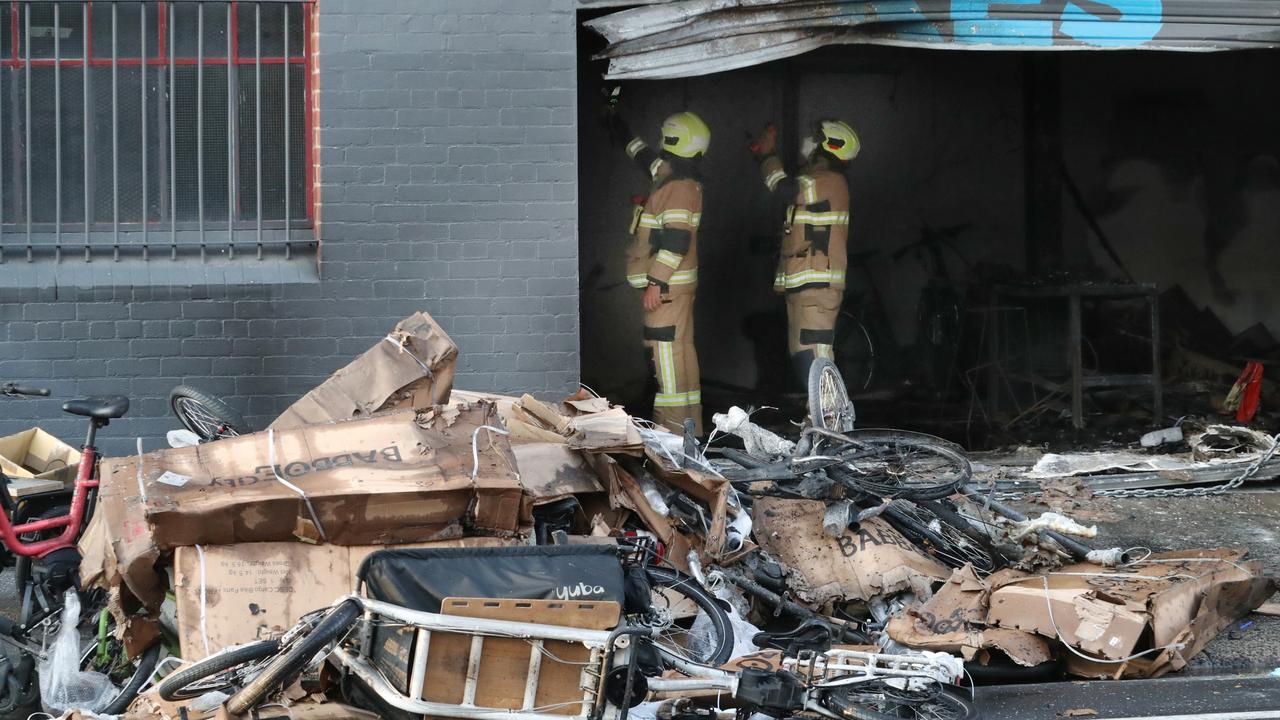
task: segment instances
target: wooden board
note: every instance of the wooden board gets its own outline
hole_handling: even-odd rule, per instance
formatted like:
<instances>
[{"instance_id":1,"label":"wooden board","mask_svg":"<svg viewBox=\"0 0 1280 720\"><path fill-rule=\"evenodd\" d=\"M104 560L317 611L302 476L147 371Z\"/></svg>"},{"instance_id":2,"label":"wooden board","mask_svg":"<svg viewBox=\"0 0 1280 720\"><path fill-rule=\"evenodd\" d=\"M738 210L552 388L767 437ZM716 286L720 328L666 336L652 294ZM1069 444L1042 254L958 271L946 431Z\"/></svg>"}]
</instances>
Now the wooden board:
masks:
<instances>
[{"instance_id":1,"label":"wooden board","mask_svg":"<svg viewBox=\"0 0 1280 720\"><path fill-rule=\"evenodd\" d=\"M31 478L20 478L10 477L8 483L10 496L16 500L35 494L49 492L63 491L67 487L60 481Z\"/></svg>"},{"instance_id":2,"label":"wooden board","mask_svg":"<svg viewBox=\"0 0 1280 720\"><path fill-rule=\"evenodd\" d=\"M620 617L620 604L610 601L577 601L465 598L446 598L442 604L442 614L467 617L603 630L615 628ZM522 707L532 648L531 642L516 638L484 637L480 657L475 703L479 707L517 709ZM589 650L581 645L560 641L545 641L534 705L549 714L576 715L581 709L580 679L582 666L589 658ZM473 635L436 632L430 636L424 700L456 704L463 700Z\"/></svg>"},{"instance_id":3,"label":"wooden board","mask_svg":"<svg viewBox=\"0 0 1280 720\"><path fill-rule=\"evenodd\" d=\"M574 601L473 598L446 598L442 604L442 614L475 618L500 620L599 630L610 630L617 626L620 616L620 604L612 601Z\"/></svg>"}]
</instances>

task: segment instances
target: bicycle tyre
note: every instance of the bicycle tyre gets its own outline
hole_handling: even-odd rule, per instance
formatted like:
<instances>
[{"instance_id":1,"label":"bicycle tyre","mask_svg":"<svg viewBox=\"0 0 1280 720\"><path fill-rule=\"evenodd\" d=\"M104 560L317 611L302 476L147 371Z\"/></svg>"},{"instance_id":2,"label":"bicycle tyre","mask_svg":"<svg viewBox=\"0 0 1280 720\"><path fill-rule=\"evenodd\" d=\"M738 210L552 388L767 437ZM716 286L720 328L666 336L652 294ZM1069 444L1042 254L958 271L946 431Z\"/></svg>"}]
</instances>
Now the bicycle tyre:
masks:
<instances>
[{"instance_id":1,"label":"bicycle tyre","mask_svg":"<svg viewBox=\"0 0 1280 720\"><path fill-rule=\"evenodd\" d=\"M226 684L219 687L211 685L197 692L188 690L192 685L237 668L248 663L264 659L278 653L280 646L278 640L263 640L214 654L165 678L158 686L159 695L166 701L176 701L190 699L209 691L223 689L232 685Z\"/></svg>"},{"instance_id":2,"label":"bicycle tyre","mask_svg":"<svg viewBox=\"0 0 1280 720\"><path fill-rule=\"evenodd\" d=\"M143 685L147 682L154 671L162 649L162 643L158 640L139 656L134 672L118 693L99 713L107 715L121 715L127 710L137 696Z\"/></svg>"},{"instance_id":3,"label":"bicycle tyre","mask_svg":"<svg viewBox=\"0 0 1280 720\"><path fill-rule=\"evenodd\" d=\"M883 516L898 531L926 554L938 560L948 567L958 568L969 562L981 574L989 574L999 567L1003 558L991 544L972 537L956 524L966 522L956 514L941 508L938 502L914 502L906 504L896 500L885 509ZM937 528L932 527L934 522L938 524Z\"/></svg>"},{"instance_id":4,"label":"bicycle tyre","mask_svg":"<svg viewBox=\"0 0 1280 720\"><path fill-rule=\"evenodd\" d=\"M329 611L313 630L277 657L255 678L231 697L227 703L227 709L233 715L244 715L271 693L281 688L289 680L303 670L307 664L326 646L350 629L363 610L355 600L346 600Z\"/></svg>"},{"instance_id":5,"label":"bicycle tyre","mask_svg":"<svg viewBox=\"0 0 1280 720\"><path fill-rule=\"evenodd\" d=\"M876 346L871 329L851 313L842 311L837 320L837 337L834 349L842 375L857 390L866 390L871 387L876 371Z\"/></svg>"},{"instance_id":6,"label":"bicycle tyre","mask_svg":"<svg viewBox=\"0 0 1280 720\"><path fill-rule=\"evenodd\" d=\"M949 469L938 477L915 479L899 477L892 483L888 477L902 471L894 469L890 460L885 460L886 470L884 479L879 481L837 466L830 469L837 478L867 494L886 499L904 499L916 501L936 500L955 493L957 489L972 478L972 466L964 452L951 442L927 434L901 430L861 429L842 433L849 445L837 454L855 466L868 460L880 460L892 454L900 460L908 453L921 453L925 459L943 463Z\"/></svg>"},{"instance_id":7,"label":"bicycle tyre","mask_svg":"<svg viewBox=\"0 0 1280 720\"><path fill-rule=\"evenodd\" d=\"M857 691L866 686L856 685L843 692L829 692L826 699L838 714L850 720L910 720L914 718L926 718L941 720L980 720L981 715L970 701L962 696L963 689L946 686L931 698L920 702L911 702L889 698L871 699L873 693ZM928 708L932 710L929 715L921 715L917 708Z\"/></svg>"},{"instance_id":8,"label":"bicycle tyre","mask_svg":"<svg viewBox=\"0 0 1280 720\"><path fill-rule=\"evenodd\" d=\"M651 587L660 587L683 596L695 604L710 620L715 635L710 650L697 657L691 657L687 652L681 653L672 647L664 651L677 654L700 664L718 666L728 661L733 650L734 642L732 630L728 615L715 597L693 578L671 568L659 566L647 566L646 571ZM654 641L660 647L679 646L679 642L664 645Z\"/></svg>"},{"instance_id":9,"label":"bicycle tyre","mask_svg":"<svg viewBox=\"0 0 1280 720\"><path fill-rule=\"evenodd\" d=\"M169 402L172 411L185 428L199 436L205 442L242 435L248 431L248 425L240 414L219 399L193 387L180 385L170 391Z\"/></svg>"},{"instance_id":10,"label":"bicycle tyre","mask_svg":"<svg viewBox=\"0 0 1280 720\"><path fill-rule=\"evenodd\" d=\"M810 365L807 386L807 398L810 421L813 426L841 433L852 431L855 417L853 404L849 398L847 387L839 370L832 360L825 358L815 358Z\"/></svg>"}]
</instances>

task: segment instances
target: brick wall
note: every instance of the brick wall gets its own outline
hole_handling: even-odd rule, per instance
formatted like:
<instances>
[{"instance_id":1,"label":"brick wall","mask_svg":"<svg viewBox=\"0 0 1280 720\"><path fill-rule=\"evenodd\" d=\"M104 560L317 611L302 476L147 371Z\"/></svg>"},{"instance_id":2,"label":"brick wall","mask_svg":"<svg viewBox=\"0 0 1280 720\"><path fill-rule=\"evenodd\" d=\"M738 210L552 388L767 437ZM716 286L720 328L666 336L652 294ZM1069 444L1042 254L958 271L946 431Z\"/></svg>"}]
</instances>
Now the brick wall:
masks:
<instances>
[{"instance_id":1,"label":"brick wall","mask_svg":"<svg viewBox=\"0 0 1280 720\"><path fill-rule=\"evenodd\" d=\"M138 435L152 449L175 426L165 400L172 385L187 381L223 395L254 424L263 424L305 391L381 337L398 319L420 308L431 312L461 346L460 387L553 395L570 390L578 378L575 38L573 0L472 0L437 4L406 0L320 0L318 7L317 190L323 216L318 278L263 284L237 283L234 268L202 280L198 257L177 262L192 264L193 284L113 285L108 260L94 261L105 277L93 282L66 282L63 272L79 261L64 258L54 287L0 289L0 379L51 386L59 400L90 393L127 393L134 401L129 416L104 431L102 447L110 453L130 452ZM0 434L38 423L74 443L84 424L58 412L58 400L0 400ZM255 263L249 252L235 262Z\"/></svg>"}]
</instances>

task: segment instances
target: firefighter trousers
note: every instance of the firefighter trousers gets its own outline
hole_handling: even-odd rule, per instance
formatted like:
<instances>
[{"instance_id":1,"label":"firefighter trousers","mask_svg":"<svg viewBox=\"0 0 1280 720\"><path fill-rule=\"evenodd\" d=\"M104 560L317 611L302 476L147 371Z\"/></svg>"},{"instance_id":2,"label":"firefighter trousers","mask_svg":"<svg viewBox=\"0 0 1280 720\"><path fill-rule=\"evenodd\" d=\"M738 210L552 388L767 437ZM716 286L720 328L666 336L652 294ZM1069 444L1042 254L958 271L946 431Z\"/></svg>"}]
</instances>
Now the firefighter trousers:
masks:
<instances>
[{"instance_id":1,"label":"firefighter trousers","mask_svg":"<svg viewBox=\"0 0 1280 720\"><path fill-rule=\"evenodd\" d=\"M835 327L843 296L843 288L824 287L804 289L786 294L788 325L788 350L792 360L793 370L803 386L807 384L809 366L816 357L834 359Z\"/></svg>"},{"instance_id":2,"label":"firefighter trousers","mask_svg":"<svg viewBox=\"0 0 1280 720\"><path fill-rule=\"evenodd\" d=\"M702 413L699 370L694 342L693 317L694 292L683 292L664 297L658 308L644 313L644 342L651 359L658 385L658 390L654 400L654 421L675 433L683 433L683 422L687 417L694 420L696 435L702 436Z\"/></svg>"}]
</instances>

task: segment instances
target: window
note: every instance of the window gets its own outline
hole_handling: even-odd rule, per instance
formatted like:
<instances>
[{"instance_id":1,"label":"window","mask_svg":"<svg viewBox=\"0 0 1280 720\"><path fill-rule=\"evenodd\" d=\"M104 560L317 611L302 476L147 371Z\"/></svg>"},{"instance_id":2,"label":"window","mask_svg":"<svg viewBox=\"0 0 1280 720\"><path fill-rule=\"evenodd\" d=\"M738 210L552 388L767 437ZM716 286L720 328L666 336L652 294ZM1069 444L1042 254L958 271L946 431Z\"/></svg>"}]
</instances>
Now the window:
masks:
<instances>
[{"instance_id":1,"label":"window","mask_svg":"<svg viewBox=\"0 0 1280 720\"><path fill-rule=\"evenodd\" d=\"M187 252L250 253L258 256L311 242L309 75L310 4L278 0L254 2L99 0L57 3L20 1L0 2L0 254L0 259L79 256L86 260L130 254L148 258L160 254L175 258Z\"/></svg>"}]
</instances>

